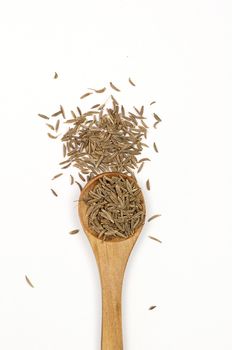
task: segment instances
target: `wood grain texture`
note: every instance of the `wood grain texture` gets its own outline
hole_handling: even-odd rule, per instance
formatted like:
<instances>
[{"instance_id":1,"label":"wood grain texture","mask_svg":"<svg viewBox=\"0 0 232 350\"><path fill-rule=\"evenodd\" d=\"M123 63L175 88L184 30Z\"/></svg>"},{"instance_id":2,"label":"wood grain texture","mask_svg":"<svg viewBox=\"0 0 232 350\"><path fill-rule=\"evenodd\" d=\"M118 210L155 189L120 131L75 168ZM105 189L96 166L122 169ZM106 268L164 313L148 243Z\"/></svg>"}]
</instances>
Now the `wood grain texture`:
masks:
<instances>
[{"instance_id":1,"label":"wood grain texture","mask_svg":"<svg viewBox=\"0 0 232 350\"><path fill-rule=\"evenodd\" d=\"M142 225L137 229L134 235L126 239L116 238L110 241L103 241L95 236L88 226L88 219L86 214L87 206L85 202L88 193L94 186L97 180L104 175L111 176L116 176L120 173L105 173L100 175L99 175L90 180L81 193L78 207L80 219L84 230L92 247L98 266L101 281L102 293L102 331L101 350L123 350L122 322L121 309L121 301L122 287L124 274L128 259L135 243L141 231ZM119 174L126 177L131 181L133 180L130 176Z\"/></svg>"}]
</instances>

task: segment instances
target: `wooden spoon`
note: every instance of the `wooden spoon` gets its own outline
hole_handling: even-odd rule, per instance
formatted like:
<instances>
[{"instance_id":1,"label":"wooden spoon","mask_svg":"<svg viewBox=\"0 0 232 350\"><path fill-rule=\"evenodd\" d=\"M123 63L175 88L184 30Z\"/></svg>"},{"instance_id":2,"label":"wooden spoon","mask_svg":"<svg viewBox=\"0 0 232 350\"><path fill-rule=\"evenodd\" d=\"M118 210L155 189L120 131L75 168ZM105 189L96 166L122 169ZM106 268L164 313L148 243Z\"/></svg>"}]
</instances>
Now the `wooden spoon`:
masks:
<instances>
[{"instance_id":1,"label":"wooden spoon","mask_svg":"<svg viewBox=\"0 0 232 350\"><path fill-rule=\"evenodd\" d=\"M130 176L115 172L99 174L88 182L81 193L79 203L79 214L82 226L89 240L96 258L100 275L102 291L102 329L101 350L123 350L121 306L121 296L124 273L129 256L138 237L143 226L138 227L133 235L126 239L117 238L107 241L97 238L91 230L88 224L88 219L86 214L87 206L85 202L89 191L95 186L99 179L105 175L109 177L121 175L129 181L136 181ZM144 199L143 199L144 211L145 211Z\"/></svg>"}]
</instances>

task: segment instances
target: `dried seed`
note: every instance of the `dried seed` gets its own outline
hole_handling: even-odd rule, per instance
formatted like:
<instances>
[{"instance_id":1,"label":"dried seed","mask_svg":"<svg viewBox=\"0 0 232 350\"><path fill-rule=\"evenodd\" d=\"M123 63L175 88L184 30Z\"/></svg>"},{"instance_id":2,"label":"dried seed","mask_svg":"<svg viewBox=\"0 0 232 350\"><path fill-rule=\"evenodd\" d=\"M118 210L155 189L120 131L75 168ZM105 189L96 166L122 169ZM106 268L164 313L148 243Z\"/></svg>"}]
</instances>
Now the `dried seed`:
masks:
<instances>
[{"instance_id":1,"label":"dried seed","mask_svg":"<svg viewBox=\"0 0 232 350\"><path fill-rule=\"evenodd\" d=\"M50 137L48 138L55 139L59 136L55 136L49 133L46 134Z\"/></svg>"},{"instance_id":2,"label":"dried seed","mask_svg":"<svg viewBox=\"0 0 232 350\"><path fill-rule=\"evenodd\" d=\"M60 110L64 120L65 118L66 120L64 109L62 105L60 105Z\"/></svg>"},{"instance_id":3,"label":"dried seed","mask_svg":"<svg viewBox=\"0 0 232 350\"><path fill-rule=\"evenodd\" d=\"M58 75L56 71L54 74L54 79L57 79L58 77Z\"/></svg>"},{"instance_id":4,"label":"dried seed","mask_svg":"<svg viewBox=\"0 0 232 350\"><path fill-rule=\"evenodd\" d=\"M52 192L54 196L58 197L58 195L52 188L51 191Z\"/></svg>"},{"instance_id":5,"label":"dried seed","mask_svg":"<svg viewBox=\"0 0 232 350\"><path fill-rule=\"evenodd\" d=\"M156 101L153 101L149 104L152 105L156 103Z\"/></svg>"},{"instance_id":6,"label":"dried seed","mask_svg":"<svg viewBox=\"0 0 232 350\"><path fill-rule=\"evenodd\" d=\"M153 305L154 306L150 306L149 309L150 310L152 310L157 307Z\"/></svg>"},{"instance_id":7,"label":"dried seed","mask_svg":"<svg viewBox=\"0 0 232 350\"><path fill-rule=\"evenodd\" d=\"M161 122L162 121L158 115L154 113L153 114L154 118L159 122Z\"/></svg>"},{"instance_id":8,"label":"dried seed","mask_svg":"<svg viewBox=\"0 0 232 350\"><path fill-rule=\"evenodd\" d=\"M86 93L79 98L82 99L83 99L92 94L91 92L88 92Z\"/></svg>"},{"instance_id":9,"label":"dried seed","mask_svg":"<svg viewBox=\"0 0 232 350\"><path fill-rule=\"evenodd\" d=\"M156 145L155 142L153 144L154 149L158 154L158 150Z\"/></svg>"},{"instance_id":10,"label":"dried seed","mask_svg":"<svg viewBox=\"0 0 232 350\"><path fill-rule=\"evenodd\" d=\"M75 182L79 187L79 188L81 192L83 188L79 182L75 181Z\"/></svg>"},{"instance_id":11,"label":"dried seed","mask_svg":"<svg viewBox=\"0 0 232 350\"><path fill-rule=\"evenodd\" d=\"M156 241L160 243L162 243L162 241L152 236L148 236L149 238Z\"/></svg>"},{"instance_id":12,"label":"dried seed","mask_svg":"<svg viewBox=\"0 0 232 350\"><path fill-rule=\"evenodd\" d=\"M143 158L139 160L138 163L146 161L152 161L148 158Z\"/></svg>"},{"instance_id":13,"label":"dried seed","mask_svg":"<svg viewBox=\"0 0 232 350\"><path fill-rule=\"evenodd\" d=\"M161 216L161 214L158 214L154 215L148 219L148 223L149 222L154 219Z\"/></svg>"},{"instance_id":14,"label":"dried seed","mask_svg":"<svg viewBox=\"0 0 232 350\"><path fill-rule=\"evenodd\" d=\"M146 186L148 191L150 191L150 183L149 178L146 182Z\"/></svg>"},{"instance_id":15,"label":"dried seed","mask_svg":"<svg viewBox=\"0 0 232 350\"><path fill-rule=\"evenodd\" d=\"M80 117L82 114L82 113L79 107L77 105L77 110L79 114Z\"/></svg>"},{"instance_id":16,"label":"dried seed","mask_svg":"<svg viewBox=\"0 0 232 350\"><path fill-rule=\"evenodd\" d=\"M144 161L143 163L141 163L140 167L138 169L137 173L139 173L142 169L144 165Z\"/></svg>"},{"instance_id":17,"label":"dried seed","mask_svg":"<svg viewBox=\"0 0 232 350\"><path fill-rule=\"evenodd\" d=\"M73 185L74 183L74 178L71 174L70 176L70 185Z\"/></svg>"},{"instance_id":18,"label":"dried seed","mask_svg":"<svg viewBox=\"0 0 232 350\"><path fill-rule=\"evenodd\" d=\"M62 173L60 173L56 175L52 178L52 180L56 179L64 174Z\"/></svg>"},{"instance_id":19,"label":"dried seed","mask_svg":"<svg viewBox=\"0 0 232 350\"><path fill-rule=\"evenodd\" d=\"M101 93L105 92L106 88L104 87L105 88L97 89L91 89L90 87L90 90L92 90L97 93Z\"/></svg>"},{"instance_id":20,"label":"dried seed","mask_svg":"<svg viewBox=\"0 0 232 350\"><path fill-rule=\"evenodd\" d=\"M81 173L78 173L79 176L81 180L85 182L86 180Z\"/></svg>"},{"instance_id":21,"label":"dried seed","mask_svg":"<svg viewBox=\"0 0 232 350\"><path fill-rule=\"evenodd\" d=\"M53 117L55 117L61 114L62 114L61 110L60 110L56 112L51 115Z\"/></svg>"},{"instance_id":22,"label":"dried seed","mask_svg":"<svg viewBox=\"0 0 232 350\"><path fill-rule=\"evenodd\" d=\"M130 79L132 78L129 78L129 82L132 86L136 86L132 80Z\"/></svg>"},{"instance_id":23,"label":"dried seed","mask_svg":"<svg viewBox=\"0 0 232 350\"><path fill-rule=\"evenodd\" d=\"M49 117L43 114L38 114L38 116L44 119L47 119L48 121Z\"/></svg>"},{"instance_id":24,"label":"dried seed","mask_svg":"<svg viewBox=\"0 0 232 350\"><path fill-rule=\"evenodd\" d=\"M71 235L77 234L79 231L79 229L76 229L71 231L68 233Z\"/></svg>"},{"instance_id":25,"label":"dried seed","mask_svg":"<svg viewBox=\"0 0 232 350\"><path fill-rule=\"evenodd\" d=\"M116 91L120 92L120 88L119 90L111 81L110 84L111 88L115 90Z\"/></svg>"},{"instance_id":26,"label":"dried seed","mask_svg":"<svg viewBox=\"0 0 232 350\"><path fill-rule=\"evenodd\" d=\"M26 274L25 277L26 281L31 288L34 288L34 286Z\"/></svg>"},{"instance_id":27,"label":"dried seed","mask_svg":"<svg viewBox=\"0 0 232 350\"><path fill-rule=\"evenodd\" d=\"M50 129L54 131L55 130L54 126L50 124L46 124Z\"/></svg>"},{"instance_id":28,"label":"dried seed","mask_svg":"<svg viewBox=\"0 0 232 350\"><path fill-rule=\"evenodd\" d=\"M94 109L100 106L100 104L96 104L92 106L91 109Z\"/></svg>"},{"instance_id":29,"label":"dried seed","mask_svg":"<svg viewBox=\"0 0 232 350\"><path fill-rule=\"evenodd\" d=\"M63 145L63 156L65 159L66 155L66 147L64 143Z\"/></svg>"},{"instance_id":30,"label":"dried seed","mask_svg":"<svg viewBox=\"0 0 232 350\"><path fill-rule=\"evenodd\" d=\"M60 122L59 118L56 123L55 130L57 133L59 128Z\"/></svg>"}]
</instances>

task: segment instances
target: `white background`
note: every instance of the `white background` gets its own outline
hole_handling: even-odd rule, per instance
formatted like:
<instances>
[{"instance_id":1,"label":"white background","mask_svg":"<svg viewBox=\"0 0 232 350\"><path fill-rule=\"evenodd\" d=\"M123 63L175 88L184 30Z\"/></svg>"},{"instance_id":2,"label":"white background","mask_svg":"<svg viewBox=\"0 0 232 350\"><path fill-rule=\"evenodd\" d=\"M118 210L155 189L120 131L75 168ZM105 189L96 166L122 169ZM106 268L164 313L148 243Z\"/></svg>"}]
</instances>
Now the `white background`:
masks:
<instances>
[{"instance_id":1,"label":"white background","mask_svg":"<svg viewBox=\"0 0 232 350\"><path fill-rule=\"evenodd\" d=\"M98 274L94 258L86 237L82 231L76 236L69 236L69 230L80 226L73 200L78 197L78 190L69 184L68 176L51 183L51 177L60 170L57 165L61 157L60 145L47 138L45 123L37 117L37 113L51 113L56 111L60 103L68 110L79 104L84 107L99 102L91 98L80 103L79 98L89 87L102 87L111 80L121 87L123 93L114 95L125 104L147 104L154 99L158 102L147 113L154 111L164 120L156 131L152 131L150 142L155 138L159 151L158 155L151 151L152 162L142 171L139 181L145 193L148 215L162 212L162 217L146 225L129 261L124 283L123 306L124 350L232 350L231 326L232 322L231 243L232 168L231 163L231 149L232 105L231 101L232 57L232 10L231 1L217 0L93 1L5 1L0 3L0 111L1 116L0 249L0 349L5 350L72 350L76 349L93 350L100 349L100 333L101 301ZM163 240L162 245L147 238L150 233ZM36 288L31 288L25 283L24 274L29 276ZM153 190L147 192L144 185L149 176ZM136 89L128 85L128 75L137 83ZM54 198L50 191L51 185L58 191L60 197ZM54 71L58 71L59 79L53 80ZM150 305L158 305L153 311L147 311Z\"/></svg>"}]
</instances>

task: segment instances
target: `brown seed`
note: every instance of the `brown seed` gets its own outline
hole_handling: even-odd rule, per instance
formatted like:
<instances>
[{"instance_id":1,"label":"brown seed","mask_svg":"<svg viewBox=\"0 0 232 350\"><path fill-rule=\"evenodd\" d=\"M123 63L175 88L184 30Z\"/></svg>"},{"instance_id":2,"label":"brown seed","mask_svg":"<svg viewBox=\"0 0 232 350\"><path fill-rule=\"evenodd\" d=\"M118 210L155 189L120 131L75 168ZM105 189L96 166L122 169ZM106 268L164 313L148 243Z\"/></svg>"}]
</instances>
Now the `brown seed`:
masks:
<instances>
[{"instance_id":1,"label":"brown seed","mask_svg":"<svg viewBox=\"0 0 232 350\"><path fill-rule=\"evenodd\" d=\"M160 243L162 243L162 241L152 236L148 236L149 238L156 241Z\"/></svg>"},{"instance_id":2,"label":"brown seed","mask_svg":"<svg viewBox=\"0 0 232 350\"><path fill-rule=\"evenodd\" d=\"M111 88L115 90L116 91L120 92L120 88L119 90L111 81L110 84Z\"/></svg>"},{"instance_id":3,"label":"brown seed","mask_svg":"<svg viewBox=\"0 0 232 350\"><path fill-rule=\"evenodd\" d=\"M47 119L48 121L49 117L47 116L42 114L38 114L38 116L44 119Z\"/></svg>"},{"instance_id":4,"label":"brown seed","mask_svg":"<svg viewBox=\"0 0 232 350\"><path fill-rule=\"evenodd\" d=\"M97 93L101 93L105 92L106 88L104 87L105 88L97 89L90 89Z\"/></svg>"},{"instance_id":5,"label":"brown seed","mask_svg":"<svg viewBox=\"0 0 232 350\"><path fill-rule=\"evenodd\" d=\"M149 104L152 105L156 103L156 101L153 101Z\"/></svg>"},{"instance_id":6,"label":"brown seed","mask_svg":"<svg viewBox=\"0 0 232 350\"><path fill-rule=\"evenodd\" d=\"M56 175L52 178L52 180L56 179L64 174L62 173L60 173Z\"/></svg>"},{"instance_id":7,"label":"brown seed","mask_svg":"<svg viewBox=\"0 0 232 350\"><path fill-rule=\"evenodd\" d=\"M58 133L60 122L59 118L56 123L55 129L56 133L57 131Z\"/></svg>"},{"instance_id":8,"label":"brown seed","mask_svg":"<svg viewBox=\"0 0 232 350\"><path fill-rule=\"evenodd\" d=\"M140 167L138 169L137 173L139 173L142 169L144 165L144 161L143 163L141 163Z\"/></svg>"},{"instance_id":9,"label":"brown seed","mask_svg":"<svg viewBox=\"0 0 232 350\"><path fill-rule=\"evenodd\" d=\"M100 106L100 104L96 104L92 106L91 109L94 109Z\"/></svg>"},{"instance_id":10,"label":"brown seed","mask_svg":"<svg viewBox=\"0 0 232 350\"><path fill-rule=\"evenodd\" d=\"M52 192L54 196L58 197L58 195L52 188L51 191Z\"/></svg>"},{"instance_id":11,"label":"brown seed","mask_svg":"<svg viewBox=\"0 0 232 350\"><path fill-rule=\"evenodd\" d=\"M157 307L153 305L154 306L150 306L149 309L150 310L152 310Z\"/></svg>"},{"instance_id":12,"label":"brown seed","mask_svg":"<svg viewBox=\"0 0 232 350\"><path fill-rule=\"evenodd\" d=\"M86 93L79 98L82 99L83 99L92 94L91 92L88 92Z\"/></svg>"},{"instance_id":13,"label":"brown seed","mask_svg":"<svg viewBox=\"0 0 232 350\"><path fill-rule=\"evenodd\" d=\"M146 182L146 186L148 191L150 191L150 183L149 178Z\"/></svg>"},{"instance_id":14,"label":"brown seed","mask_svg":"<svg viewBox=\"0 0 232 350\"><path fill-rule=\"evenodd\" d=\"M77 109L80 117L82 114L82 113L79 107L77 105Z\"/></svg>"},{"instance_id":15,"label":"brown seed","mask_svg":"<svg viewBox=\"0 0 232 350\"><path fill-rule=\"evenodd\" d=\"M79 187L79 188L81 192L83 188L79 182L75 181L75 182Z\"/></svg>"},{"instance_id":16,"label":"brown seed","mask_svg":"<svg viewBox=\"0 0 232 350\"><path fill-rule=\"evenodd\" d=\"M58 77L58 75L56 71L54 74L54 79L57 79Z\"/></svg>"},{"instance_id":17,"label":"brown seed","mask_svg":"<svg viewBox=\"0 0 232 350\"><path fill-rule=\"evenodd\" d=\"M54 126L50 124L46 124L50 129L54 131L55 130Z\"/></svg>"},{"instance_id":18,"label":"brown seed","mask_svg":"<svg viewBox=\"0 0 232 350\"><path fill-rule=\"evenodd\" d=\"M158 115L154 113L153 114L154 118L159 122L161 122L162 121Z\"/></svg>"},{"instance_id":19,"label":"brown seed","mask_svg":"<svg viewBox=\"0 0 232 350\"><path fill-rule=\"evenodd\" d=\"M158 154L158 150L156 145L155 142L153 144L154 149Z\"/></svg>"},{"instance_id":20,"label":"brown seed","mask_svg":"<svg viewBox=\"0 0 232 350\"><path fill-rule=\"evenodd\" d=\"M34 286L26 274L25 277L26 281L31 288L34 288Z\"/></svg>"},{"instance_id":21,"label":"brown seed","mask_svg":"<svg viewBox=\"0 0 232 350\"><path fill-rule=\"evenodd\" d=\"M66 147L64 143L63 145L63 156L65 159L66 155Z\"/></svg>"},{"instance_id":22,"label":"brown seed","mask_svg":"<svg viewBox=\"0 0 232 350\"><path fill-rule=\"evenodd\" d=\"M161 214L158 214L154 215L148 219L148 223L149 222L156 218L161 216Z\"/></svg>"},{"instance_id":23,"label":"brown seed","mask_svg":"<svg viewBox=\"0 0 232 350\"><path fill-rule=\"evenodd\" d=\"M46 134L50 137L48 138L55 139L59 136L55 136L49 133Z\"/></svg>"},{"instance_id":24,"label":"brown seed","mask_svg":"<svg viewBox=\"0 0 232 350\"><path fill-rule=\"evenodd\" d=\"M143 158L139 160L138 163L146 161L152 161L148 158Z\"/></svg>"},{"instance_id":25,"label":"brown seed","mask_svg":"<svg viewBox=\"0 0 232 350\"><path fill-rule=\"evenodd\" d=\"M70 185L73 185L74 183L74 178L71 174L70 176Z\"/></svg>"},{"instance_id":26,"label":"brown seed","mask_svg":"<svg viewBox=\"0 0 232 350\"><path fill-rule=\"evenodd\" d=\"M71 235L77 234L79 231L79 229L76 229L71 231L68 233Z\"/></svg>"},{"instance_id":27,"label":"brown seed","mask_svg":"<svg viewBox=\"0 0 232 350\"><path fill-rule=\"evenodd\" d=\"M85 182L86 180L81 173L78 173L79 176L81 180Z\"/></svg>"},{"instance_id":28,"label":"brown seed","mask_svg":"<svg viewBox=\"0 0 232 350\"><path fill-rule=\"evenodd\" d=\"M61 114L62 114L61 110L60 110L56 112L51 115L53 117L55 117Z\"/></svg>"},{"instance_id":29,"label":"brown seed","mask_svg":"<svg viewBox=\"0 0 232 350\"><path fill-rule=\"evenodd\" d=\"M64 120L65 118L66 120L64 109L62 105L60 105L60 110Z\"/></svg>"},{"instance_id":30,"label":"brown seed","mask_svg":"<svg viewBox=\"0 0 232 350\"><path fill-rule=\"evenodd\" d=\"M130 79L132 78L129 78L129 82L132 86L136 86L132 80Z\"/></svg>"}]
</instances>

